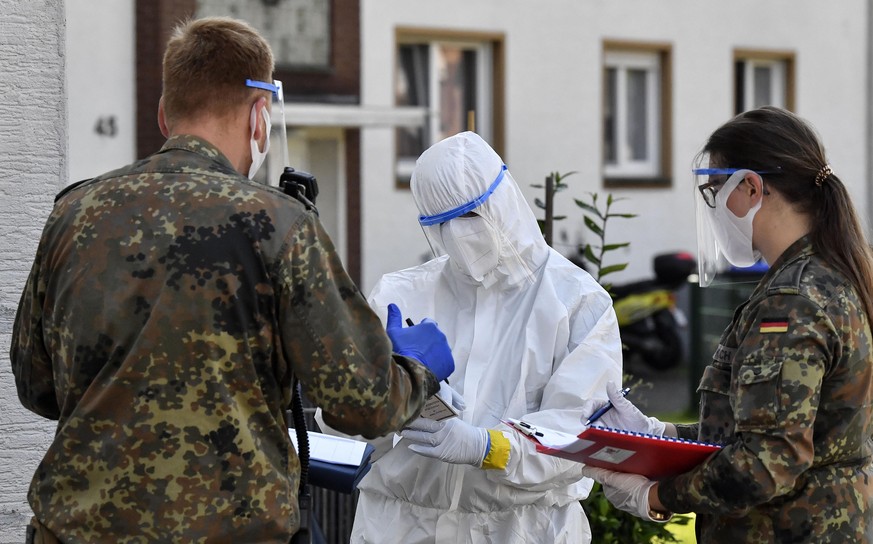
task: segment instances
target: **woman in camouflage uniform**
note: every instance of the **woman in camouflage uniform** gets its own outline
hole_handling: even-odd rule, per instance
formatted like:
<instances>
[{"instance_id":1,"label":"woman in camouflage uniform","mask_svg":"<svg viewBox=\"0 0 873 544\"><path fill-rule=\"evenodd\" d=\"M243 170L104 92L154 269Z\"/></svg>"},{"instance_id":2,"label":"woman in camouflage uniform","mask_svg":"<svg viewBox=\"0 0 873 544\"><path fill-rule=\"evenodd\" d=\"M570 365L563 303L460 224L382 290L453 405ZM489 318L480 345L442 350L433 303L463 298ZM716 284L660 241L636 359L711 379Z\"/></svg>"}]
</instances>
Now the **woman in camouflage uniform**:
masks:
<instances>
[{"instance_id":1,"label":"woman in camouflage uniform","mask_svg":"<svg viewBox=\"0 0 873 544\"><path fill-rule=\"evenodd\" d=\"M738 115L713 133L704 148L710 163L698 173L711 174L700 192L711 211L717 246L733 265L741 266L760 254L771 266L747 301L738 308L700 382L700 420L694 425L667 425L663 434L724 444L722 449L690 472L654 483L640 476L586 468L587 474L604 483L609 497L621 508L642 516L651 511L695 512L699 542L873 542L873 467L870 460L873 449L873 373L869 316L873 310L873 271L870 248L846 189L826 161L824 150L812 128L799 117L782 109L767 107ZM639 430L650 430L655 418L646 418L628 400L610 392L616 408L603 417L604 424Z\"/></svg>"}]
</instances>

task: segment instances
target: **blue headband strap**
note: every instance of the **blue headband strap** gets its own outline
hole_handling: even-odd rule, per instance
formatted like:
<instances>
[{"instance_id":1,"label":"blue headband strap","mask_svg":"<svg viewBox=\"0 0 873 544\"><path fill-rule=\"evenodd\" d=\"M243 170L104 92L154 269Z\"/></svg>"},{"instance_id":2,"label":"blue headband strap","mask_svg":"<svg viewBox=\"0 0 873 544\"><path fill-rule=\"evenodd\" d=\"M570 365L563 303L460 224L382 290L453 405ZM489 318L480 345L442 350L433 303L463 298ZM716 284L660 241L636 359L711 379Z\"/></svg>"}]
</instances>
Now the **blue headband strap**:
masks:
<instances>
[{"instance_id":1,"label":"blue headband strap","mask_svg":"<svg viewBox=\"0 0 873 544\"><path fill-rule=\"evenodd\" d=\"M693 173L697 175L730 175L740 170L739 168L697 168L692 170ZM752 171L760 175L769 174L775 174L780 173L781 167L776 167L775 169L769 170Z\"/></svg>"},{"instance_id":2,"label":"blue headband strap","mask_svg":"<svg viewBox=\"0 0 873 544\"><path fill-rule=\"evenodd\" d=\"M250 79L246 79L246 86L253 88L257 88L271 92L273 95L278 97L279 87L273 83L269 83Z\"/></svg>"},{"instance_id":3,"label":"blue headband strap","mask_svg":"<svg viewBox=\"0 0 873 544\"><path fill-rule=\"evenodd\" d=\"M445 222L460 216L475 209L484 203L491 195L504 177L507 167L504 163L497 177L488 188L485 193L472 201L438 214L430 216L419 216L419 223L423 226L428 226Z\"/></svg>"}]
</instances>

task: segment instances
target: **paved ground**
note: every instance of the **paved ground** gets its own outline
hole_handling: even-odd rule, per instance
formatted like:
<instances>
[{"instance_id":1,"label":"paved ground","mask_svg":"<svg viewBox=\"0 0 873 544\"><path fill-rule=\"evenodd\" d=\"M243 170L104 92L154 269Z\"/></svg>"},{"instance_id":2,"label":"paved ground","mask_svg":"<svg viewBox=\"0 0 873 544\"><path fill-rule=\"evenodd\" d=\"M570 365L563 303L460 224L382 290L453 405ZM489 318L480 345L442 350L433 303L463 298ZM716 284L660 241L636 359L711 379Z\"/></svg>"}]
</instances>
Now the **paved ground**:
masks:
<instances>
[{"instance_id":1,"label":"paved ground","mask_svg":"<svg viewBox=\"0 0 873 544\"><path fill-rule=\"evenodd\" d=\"M657 416L661 414L673 415L689 411L696 412L696 394L694 395L695 407L691 403L692 397L688 366L687 364L677 368L665 371L656 371L643 367L633 366L624 370L632 376L629 383L634 387L628 397L645 413Z\"/></svg>"},{"instance_id":2,"label":"paved ground","mask_svg":"<svg viewBox=\"0 0 873 544\"><path fill-rule=\"evenodd\" d=\"M624 366L625 373L633 376L632 382L640 382L628 396L645 412L657 416L663 414L673 416L687 412L692 418L696 417L697 407L696 379L692 387L691 381L690 359L692 348L691 327L686 323L678 330L682 341L685 361L675 368L665 371L656 371L636 361L625 361ZM677 306L687 320L691 314L691 296L690 289L686 286L679 289L676 293Z\"/></svg>"}]
</instances>

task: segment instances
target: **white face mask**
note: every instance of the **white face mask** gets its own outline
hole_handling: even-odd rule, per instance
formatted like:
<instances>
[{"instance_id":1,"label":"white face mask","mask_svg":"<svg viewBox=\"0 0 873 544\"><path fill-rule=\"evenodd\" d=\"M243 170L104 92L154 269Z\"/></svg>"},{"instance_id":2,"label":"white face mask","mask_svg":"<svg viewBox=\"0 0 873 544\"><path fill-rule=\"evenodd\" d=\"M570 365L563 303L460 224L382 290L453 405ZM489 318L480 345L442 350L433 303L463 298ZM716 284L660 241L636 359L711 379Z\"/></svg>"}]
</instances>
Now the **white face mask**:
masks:
<instances>
[{"instance_id":1,"label":"white face mask","mask_svg":"<svg viewBox=\"0 0 873 544\"><path fill-rule=\"evenodd\" d=\"M265 141L264 150L260 152L258 142L254 137L254 133L257 125L257 103L252 108L250 119L251 132L250 143L252 157L252 161L248 175L248 179L253 179L255 175L263 163L269 150L270 146L271 119L266 107L261 109L262 116L265 122L266 137Z\"/></svg>"},{"instance_id":2,"label":"white face mask","mask_svg":"<svg viewBox=\"0 0 873 544\"><path fill-rule=\"evenodd\" d=\"M440 225L440 232L445 249L450 258L461 271L478 282L483 283L487 275L498 266L500 251L500 239L495 229L481 216L476 215L472 217L457 217Z\"/></svg>"},{"instance_id":3,"label":"white face mask","mask_svg":"<svg viewBox=\"0 0 873 544\"><path fill-rule=\"evenodd\" d=\"M753 249L752 243L753 225L753 220L762 203L762 199L745 214L741 219L727 208L727 200L749 171L745 170L740 170L731 175L715 196L715 207L712 211L714 218L712 222L713 231L721 252L730 263L737 267L748 267L754 265L760 258L760 252Z\"/></svg>"}]
</instances>

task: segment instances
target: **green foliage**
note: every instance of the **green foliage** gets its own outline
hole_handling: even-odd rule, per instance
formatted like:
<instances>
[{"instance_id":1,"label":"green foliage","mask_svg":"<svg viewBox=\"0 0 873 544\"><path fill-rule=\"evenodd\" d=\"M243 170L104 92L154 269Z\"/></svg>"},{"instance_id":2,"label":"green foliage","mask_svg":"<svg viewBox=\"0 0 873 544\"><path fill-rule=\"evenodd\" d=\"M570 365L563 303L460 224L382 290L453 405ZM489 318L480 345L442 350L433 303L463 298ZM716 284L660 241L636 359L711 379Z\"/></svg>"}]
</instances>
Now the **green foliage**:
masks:
<instances>
[{"instance_id":1,"label":"green foliage","mask_svg":"<svg viewBox=\"0 0 873 544\"><path fill-rule=\"evenodd\" d=\"M634 218L635 214L610 212L613 204L623 199L614 199L611 193L607 195L605 207L602 211L598 205L599 194L589 192L590 202L574 199L575 203L586 212L584 223L587 229L599 240L599 244L586 243L582 248L583 259L591 264L595 271L594 277L607 291L611 292L612 283L604 283L603 276L624 270L628 263L621 263L609 265L605 264L605 255L609 252L630 246L629 242L606 244L606 238L607 222L613 218Z\"/></svg>"},{"instance_id":2,"label":"green foliage","mask_svg":"<svg viewBox=\"0 0 873 544\"><path fill-rule=\"evenodd\" d=\"M606 231L608 221L613 218L634 218L637 214L623 213L616 213L611 211L613 204L624 199L614 198L612 194L607 195L604 210L598 205L599 193L588 192L589 201L574 199L575 204L583 210L583 221L586 228L600 243L586 244L579 248L583 260L591 265L594 270L593 276L607 291L611 293L611 284L602 281L605 276L623 270L627 267L627 263L605 264L605 257L607 253L629 246L629 242L606 244ZM551 189L548 184L531 184L533 188L544 189L545 199L534 198L535 206L546 211L546 219L538 219L538 223L542 232L547 236L547 243L552 243L548 238L553 221L564 220L567 216L558 216L548 217L552 207L554 195L568 188L565 178L577 173L574 171L562 173L556 171L548 174L547 181L551 181Z\"/></svg>"},{"instance_id":3,"label":"green foliage","mask_svg":"<svg viewBox=\"0 0 873 544\"><path fill-rule=\"evenodd\" d=\"M545 193L545 201L535 197L534 201L535 205L542 210L546 210L548 206L546 202L551 200L555 194L568 188L568 186L564 179L576 173L575 171L568 172L563 174L556 171L550 173L546 178L551 177L553 181L552 194ZM541 232L546 232L546 219L537 219ZM531 187L542 189L546 192L546 185L540 184L531 184ZM551 218L554 221L566 219L566 216L555 216Z\"/></svg>"}]
</instances>

